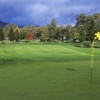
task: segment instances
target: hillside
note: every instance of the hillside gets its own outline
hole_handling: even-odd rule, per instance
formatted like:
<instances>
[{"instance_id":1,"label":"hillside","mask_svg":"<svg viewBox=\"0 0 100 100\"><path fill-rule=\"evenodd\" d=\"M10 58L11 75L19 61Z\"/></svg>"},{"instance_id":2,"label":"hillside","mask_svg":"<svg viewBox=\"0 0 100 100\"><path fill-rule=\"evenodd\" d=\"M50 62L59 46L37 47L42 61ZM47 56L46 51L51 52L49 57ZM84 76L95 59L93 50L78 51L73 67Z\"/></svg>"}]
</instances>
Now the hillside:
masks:
<instances>
[{"instance_id":1,"label":"hillside","mask_svg":"<svg viewBox=\"0 0 100 100\"><path fill-rule=\"evenodd\" d=\"M9 23L4 22L0 20L0 26L4 27Z\"/></svg>"}]
</instances>

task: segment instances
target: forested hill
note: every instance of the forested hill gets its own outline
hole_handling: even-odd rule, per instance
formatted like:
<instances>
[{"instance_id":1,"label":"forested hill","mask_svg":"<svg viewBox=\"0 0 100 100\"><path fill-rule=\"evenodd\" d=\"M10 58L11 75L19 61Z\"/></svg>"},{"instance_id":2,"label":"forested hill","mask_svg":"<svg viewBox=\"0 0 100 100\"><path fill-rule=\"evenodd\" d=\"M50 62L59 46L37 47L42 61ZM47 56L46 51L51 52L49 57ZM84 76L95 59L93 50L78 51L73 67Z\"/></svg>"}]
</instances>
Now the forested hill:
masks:
<instances>
[{"instance_id":1,"label":"forested hill","mask_svg":"<svg viewBox=\"0 0 100 100\"><path fill-rule=\"evenodd\" d=\"M8 24L9 24L11 23L7 23L0 20L0 26L4 27ZM17 27L21 28L25 26L27 25L22 25ZM40 25L34 25L32 26L39 27L40 27ZM30 24L30 26L31 26L31 25Z\"/></svg>"}]
</instances>

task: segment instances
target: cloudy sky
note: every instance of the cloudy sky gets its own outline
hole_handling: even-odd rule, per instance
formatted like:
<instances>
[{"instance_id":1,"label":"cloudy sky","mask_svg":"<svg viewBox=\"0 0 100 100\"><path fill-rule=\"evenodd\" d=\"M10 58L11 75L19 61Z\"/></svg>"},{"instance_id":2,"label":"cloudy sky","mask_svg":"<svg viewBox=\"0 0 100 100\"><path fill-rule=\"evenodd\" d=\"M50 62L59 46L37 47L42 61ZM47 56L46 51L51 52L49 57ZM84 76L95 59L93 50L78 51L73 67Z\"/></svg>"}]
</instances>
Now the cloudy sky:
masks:
<instances>
[{"instance_id":1,"label":"cloudy sky","mask_svg":"<svg viewBox=\"0 0 100 100\"><path fill-rule=\"evenodd\" d=\"M100 0L0 0L0 20L1 20L5 22L12 23L19 25L45 25L50 23L53 17L54 18L55 18L57 25L62 25L75 24L75 19L76 15L80 14L81 13L85 13L87 15L95 13L100 13Z\"/></svg>"}]
</instances>

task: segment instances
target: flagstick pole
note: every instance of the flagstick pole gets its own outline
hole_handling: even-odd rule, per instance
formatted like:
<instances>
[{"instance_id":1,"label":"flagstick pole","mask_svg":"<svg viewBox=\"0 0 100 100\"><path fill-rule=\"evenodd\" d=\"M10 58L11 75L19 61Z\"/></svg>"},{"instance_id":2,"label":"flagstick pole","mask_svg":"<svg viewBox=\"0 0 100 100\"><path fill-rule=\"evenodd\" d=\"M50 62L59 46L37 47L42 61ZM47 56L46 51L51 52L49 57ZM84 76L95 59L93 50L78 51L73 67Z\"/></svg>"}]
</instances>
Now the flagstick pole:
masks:
<instances>
[{"instance_id":1,"label":"flagstick pole","mask_svg":"<svg viewBox=\"0 0 100 100\"><path fill-rule=\"evenodd\" d=\"M94 58L93 60L94 56L94 41L93 39L92 46L92 53L91 66L91 72L90 79L90 83L92 83L92 74L93 62Z\"/></svg>"},{"instance_id":2,"label":"flagstick pole","mask_svg":"<svg viewBox=\"0 0 100 100\"><path fill-rule=\"evenodd\" d=\"M92 69L91 67L91 72L90 79L90 83L92 83Z\"/></svg>"},{"instance_id":3,"label":"flagstick pole","mask_svg":"<svg viewBox=\"0 0 100 100\"><path fill-rule=\"evenodd\" d=\"M92 43L92 53L91 66L91 70L90 79L90 83L92 83L92 75L93 77L92 72L93 65L94 55L94 40L96 39L100 40L100 32L96 32L98 33L95 33L95 36Z\"/></svg>"}]
</instances>

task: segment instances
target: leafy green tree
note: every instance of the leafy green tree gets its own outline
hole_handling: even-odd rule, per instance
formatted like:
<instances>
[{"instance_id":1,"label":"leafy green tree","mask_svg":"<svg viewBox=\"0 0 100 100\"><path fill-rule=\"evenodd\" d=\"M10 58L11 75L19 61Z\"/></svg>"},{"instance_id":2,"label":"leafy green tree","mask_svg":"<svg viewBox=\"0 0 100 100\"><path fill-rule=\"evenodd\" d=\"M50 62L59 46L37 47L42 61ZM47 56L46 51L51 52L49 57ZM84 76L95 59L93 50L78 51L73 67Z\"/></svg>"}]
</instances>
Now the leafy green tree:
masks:
<instances>
[{"instance_id":1,"label":"leafy green tree","mask_svg":"<svg viewBox=\"0 0 100 100\"><path fill-rule=\"evenodd\" d=\"M14 31L14 41L15 39L17 43L18 42L20 38L20 35L18 30L17 29L15 33Z\"/></svg>"},{"instance_id":2,"label":"leafy green tree","mask_svg":"<svg viewBox=\"0 0 100 100\"><path fill-rule=\"evenodd\" d=\"M76 16L76 26L83 26L86 22L87 18L85 14L83 13L82 13Z\"/></svg>"},{"instance_id":3,"label":"leafy green tree","mask_svg":"<svg viewBox=\"0 0 100 100\"><path fill-rule=\"evenodd\" d=\"M96 26L95 21L93 16L88 16L87 25L86 23L87 31L86 29L87 35L88 40L92 43L94 39L94 37L96 30Z\"/></svg>"},{"instance_id":4,"label":"leafy green tree","mask_svg":"<svg viewBox=\"0 0 100 100\"><path fill-rule=\"evenodd\" d=\"M79 26L78 29L79 37L79 41L81 44L82 47L83 45L84 40L86 40L86 31L84 26L82 27L83 26Z\"/></svg>"},{"instance_id":5,"label":"leafy green tree","mask_svg":"<svg viewBox=\"0 0 100 100\"><path fill-rule=\"evenodd\" d=\"M34 26L25 26L21 28L22 33L23 32L27 32L32 31L33 32L36 27Z\"/></svg>"},{"instance_id":6,"label":"leafy green tree","mask_svg":"<svg viewBox=\"0 0 100 100\"><path fill-rule=\"evenodd\" d=\"M71 33L72 27L71 25L67 25L65 28L66 37L66 41L69 41L71 37Z\"/></svg>"},{"instance_id":7,"label":"leafy green tree","mask_svg":"<svg viewBox=\"0 0 100 100\"><path fill-rule=\"evenodd\" d=\"M8 38L8 35L11 28L13 29L13 32L16 32L16 29L19 33L20 31L20 30L16 24L8 24L4 27L3 31L4 29L5 38Z\"/></svg>"},{"instance_id":8,"label":"leafy green tree","mask_svg":"<svg viewBox=\"0 0 100 100\"><path fill-rule=\"evenodd\" d=\"M38 39L42 38L41 37L42 32L41 29L43 27L38 27L36 30L35 38Z\"/></svg>"},{"instance_id":9,"label":"leafy green tree","mask_svg":"<svg viewBox=\"0 0 100 100\"><path fill-rule=\"evenodd\" d=\"M42 35L40 39L41 42L46 42L47 41L47 37L44 35Z\"/></svg>"},{"instance_id":10,"label":"leafy green tree","mask_svg":"<svg viewBox=\"0 0 100 100\"><path fill-rule=\"evenodd\" d=\"M0 40L2 44L4 40L4 36L3 29L4 28L0 27Z\"/></svg>"},{"instance_id":11,"label":"leafy green tree","mask_svg":"<svg viewBox=\"0 0 100 100\"><path fill-rule=\"evenodd\" d=\"M47 40L49 37L48 26L45 26L41 27L41 39L40 37L41 41L45 41L43 42L47 41Z\"/></svg>"},{"instance_id":12,"label":"leafy green tree","mask_svg":"<svg viewBox=\"0 0 100 100\"><path fill-rule=\"evenodd\" d=\"M59 27L61 40L64 41L66 36L65 29L66 28L62 25ZM58 28L57 27L57 29L58 29Z\"/></svg>"},{"instance_id":13,"label":"leafy green tree","mask_svg":"<svg viewBox=\"0 0 100 100\"><path fill-rule=\"evenodd\" d=\"M93 15L95 22L95 27L97 32L100 32L100 14L98 13L94 13Z\"/></svg>"},{"instance_id":14,"label":"leafy green tree","mask_svg":"<svg viewBox=\"0 0 100 100\"><path fill-rule=\"evenodd\" d=\"M4 27L3 29L4 37L7 38L8 34L8 33L5 29Z\"/></svg>"},{"instance_id":15,"label":"leafy green tree","mask_svg":"<svg viewBox=\"0 0 100 100\"><path fill-rule=\"evenodd\" d=\"M82 13L78 15L77 14L76 21L76 25L75 26L77 27L79 34L79 39L82 44L83 44L84 39L85 41L86 35L86 26L85 28L87 20L87 16L83 13Z\"/></svg>"},{"instance_id":16,"label":"leafy green tree","mask_svg":"<svg viewBox=\"0 0 100 100\"><path fill-rule=\"evenodd\" d=\"M55 39L60 40L61 40L61 30L58 28L55 35Z\"/></svg>"},{"instance_id":17,"label":"leafy green tree","mask_svg":"<svg viewBox=\"0 0 100 100\"><path fill-rule=\"evenodd\" d=\"M42 32L38 33L38 29L41 27L34 27L33 34L33 39L40 39L41 34L40 33Z\"/></svg>"},{"instance_id":18,"label":"leafy green tree","mask_svg":"<svg viewBox=\"0 0 100 100\"><path fill-rule=\"evenodd\" d=\"M22 32L22 31L19 33L21 41L25 39L27 32Z\"/></svg>"},{"instance_id":19,"label":"leafy green tree","mask_svg":"<svg viewBox=\"0 0 100 100\"><path fill-rule=\"evenodd\" d=\"M85 39L91 42L92 44L93 41L95 32L96 32L100 31L100 14L98 13L93 13L95 14L86 16L85 14L81 14L77 15L76 20L76 27L77 27L79 32L79 36L80 42L83 42Z\"/></svg>"},{"instance_id":20,"label":"leafy green tree","mask_svg":"<svg viewBox=\"0 0 100 100\"><path fill-rule=\"evenodd\" d=\"M11 28L14 29L19 26L15 25L17 24L8 24L3 28L8 32L8 34Z\"/></svg>"},{"instance_id":21,"label":"leafy green tree","mask_svg":"<svg viewBox=\"0 0 100 100\"><path fill-rule=\"evenodd\" d=\"M79 33L77 27L72 27L71 32L71 39L72 37L74 42L76 41L74 40L79 40Z\"/></svg>"},{"instance_id":22,"label":"leafy green tree","mask_svg":"<svg viewBox=\"0 0 100 100\"><path fill-rule=\"evenodd\" d=\"M9 39L11 42L12 43L13 43L15 38L14 33L12 27L9 31L8 35Z\"/></svg>"}]
</instances>

